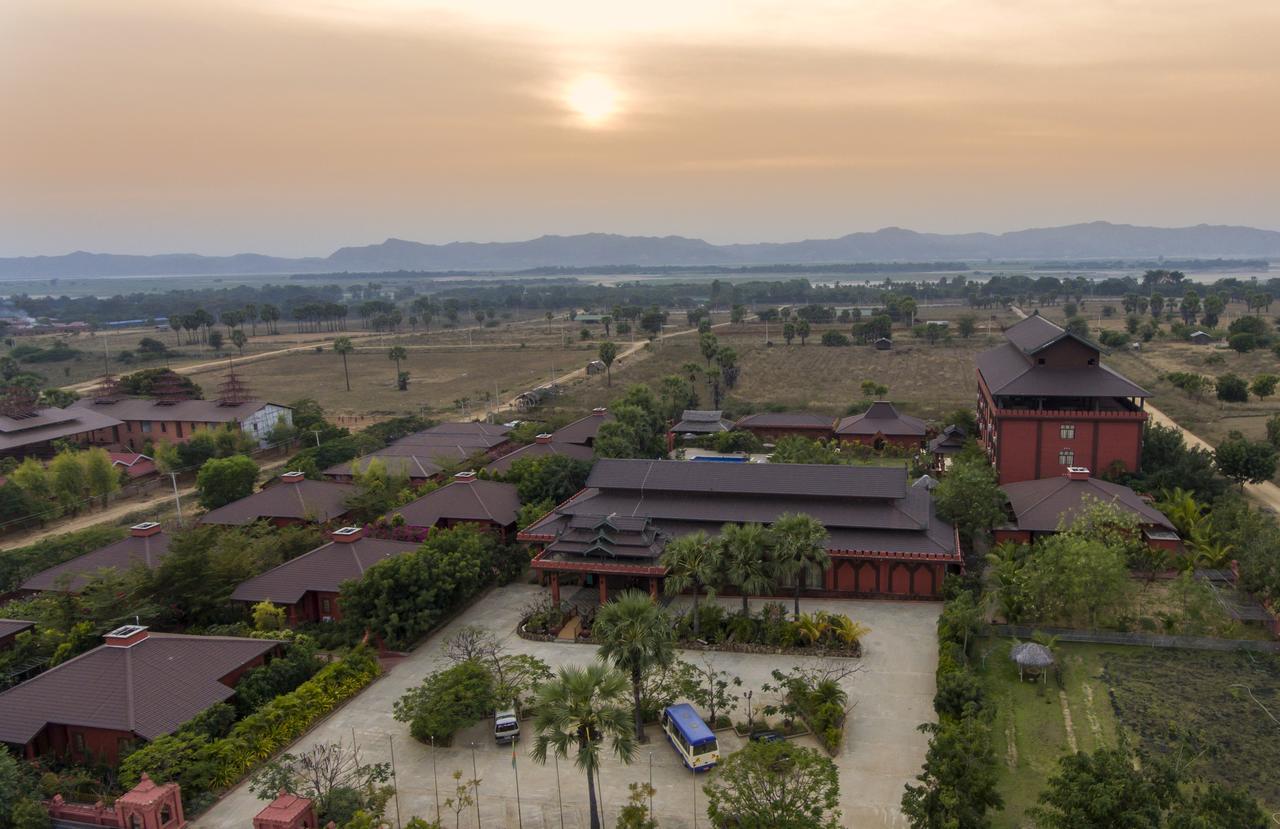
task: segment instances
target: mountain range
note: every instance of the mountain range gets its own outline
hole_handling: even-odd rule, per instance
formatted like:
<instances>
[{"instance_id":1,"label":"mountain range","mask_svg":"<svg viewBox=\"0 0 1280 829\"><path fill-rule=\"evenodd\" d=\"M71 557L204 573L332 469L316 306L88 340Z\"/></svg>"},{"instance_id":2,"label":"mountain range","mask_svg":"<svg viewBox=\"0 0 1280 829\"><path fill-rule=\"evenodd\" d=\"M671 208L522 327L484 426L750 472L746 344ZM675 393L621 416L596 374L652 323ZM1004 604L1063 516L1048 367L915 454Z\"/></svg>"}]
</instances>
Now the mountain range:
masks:
<instances>
[{"instance_id":1,"label":"mountain range","mask_svg":"<svg viewBox=\"0 0 1280 829\"><path fill-rule=\"evenodd\" d=\"M379 244L340 248L326 257L288 258L249 253L225 256L190 254L130 255L75 252L67 255L0 258L0 278L85 277L173 275L225 275L398 271L508 271L547 267L817 264L948 260L1147 259L1158 257L1227 257L1280 258L1280 232L1241 226L1205 225L1176 228L1147 227L1098 221L1057 227L1028 229L1003 233L934 234L893 227L870 232L858 232L835 238L789 242L715 245L700 239L676 236L650 237L595 233L567 236L547 235L521 242L456 242L436 245L391 238Z\"/></svg>"}]
</instances>

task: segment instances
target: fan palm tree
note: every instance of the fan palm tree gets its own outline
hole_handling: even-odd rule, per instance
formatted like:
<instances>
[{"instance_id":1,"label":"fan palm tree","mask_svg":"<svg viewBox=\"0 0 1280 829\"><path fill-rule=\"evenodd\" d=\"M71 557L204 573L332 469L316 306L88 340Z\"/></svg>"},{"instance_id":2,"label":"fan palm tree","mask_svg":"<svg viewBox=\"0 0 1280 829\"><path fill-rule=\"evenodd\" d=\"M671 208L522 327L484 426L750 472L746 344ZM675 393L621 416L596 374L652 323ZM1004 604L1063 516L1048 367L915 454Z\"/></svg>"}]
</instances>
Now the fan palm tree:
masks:
<instances>
[{"instance_id":1,"label":"fan palm tree","mask_svg":"<svg viewBox=\"0 0 1280 829\"><path fill-rule=\"evenodd\" d=\"M667 614L654 602L648 594L638 590L628 590L598 610L591 631L601 644L597 656L630 676L633 696L635 736L637 742L644 742L643 719L641 700L644 675L652 668L670 664L674 656L674 631Z\"/></svg>"},{"instance_id":2,"label":"fan palm tree","mask_svg":"<svg viewBox=\"0 0 1280 829\"><path fill-rule=\"evenodd\" d=\"M749 615L749 595L759 595L771 593L775 586L774 566L771 557L771 538L767 529L758 523L742 524L724 524L719 535L720 556L726 582L737 588L741 594L743 615Z\"/></svg>"},{"instance_id":3,"label":"fan palm tree","mask_svg":"<svg viewBox=\"0 0 1280 829\"><path fill-rule=\"evenodd\" d=\"M560 668L557 676L537 689L535 705L536 715L534 725L536 736L531 754L535 761L544 765L550 751L557 757L573 757L575 765L587 774L591 829L601 829L601 823L595 785L600 763L602 747L607 739L614 753L627 765L632 761L636 750L626 705L628 680L624 675L604 665L591 664L584 667L570 666Z\"/></svg>"},{"instance_id":4,"label":"fan palm tree","mask_svg":"<svg viewBox=\"0 0 1280 829\"><path fill-rule=\"evenodd\" d=\"M709 597L714 596L713 588L719 568L719 545L708 537L705 532L699 531L671 541L665 547L660 558L661 565L666 568L665 587L666 592L675 594L693 588L693 608L692 625L695 638L700 634L698 604L701 593L705 590Z\"/></svg>"},{"instance_id":5,"label":"fan palm tree","mask_svg":"<svg viewBox=\"0 0 1280 829\"><path fill-rule=\"evenodd\" d=\"M400 362L407 359L407 350L402 346L397 345L390 348L388 354L388 359L394 361L397 381L398 383L400 376Z\"/></svg>"},{"instance_id":6,"label":"fan palm tree","mask_svg":"<svg viewBox=\"0 0 1280 829\"><path fill-rule=\"evenodd\" d=\"M345 382L347 392L351 390L349 378L348 359L348 355L354 351L354 346L350 338L345 336L335 338L333 345L334 351L342 356L343 361Z\"/></svg>"},{"instance_id":7,"label":"fan palm tree","mask_svg":"<svg viewBox=\"0 0 1280 829\"><path fill-rule=\"evenodd\" d=\"M826 546L828 534L824 526L810 515L789 513L781 516L774 523L772 529L775 554L779 575L785 579L794 578L794 615L798 618L800 614L800 597L806 574L820 580L830 564L830 559Z\"/></svg>"},{"instance_id":8,"label":"fan palm tree","mask_svg":"<svg viewBox=\"0 0 1280 829\"><path fill-rule=\"evenodd\" d=\"M833 615L828 618L828 630L836 640L847 646L852 646L861 640L870 630L867 626L855 621L844 615Z\"/></svg>"}]
</instances>

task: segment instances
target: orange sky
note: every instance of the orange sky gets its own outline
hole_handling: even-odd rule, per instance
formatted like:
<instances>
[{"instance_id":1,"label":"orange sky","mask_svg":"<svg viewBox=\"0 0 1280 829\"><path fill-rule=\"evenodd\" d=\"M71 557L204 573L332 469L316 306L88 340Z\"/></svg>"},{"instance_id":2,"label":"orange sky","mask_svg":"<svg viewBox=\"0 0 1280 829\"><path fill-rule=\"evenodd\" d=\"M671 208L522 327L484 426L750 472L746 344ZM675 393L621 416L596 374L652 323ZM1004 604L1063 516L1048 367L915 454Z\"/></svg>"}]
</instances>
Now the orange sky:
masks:
<instances>
[{"instance_id":1,"label":"orange sky","mask_svg":"<svg viewBox=\"0 0 1280 829\"><path fill-rule=\"evenodd\" d=\"M935 231L998 230L1098 219L1148 224L1237 223L1280 229L1280 4L1272 0L805 0L651 0L629 4L586 0L4 0L0 13L0 256L73 251L326 254L338 246L398 237L424 241L503 240L589 231L700 236L716 242L822 237L892 225Z\"/></svg>"}]
</instances>

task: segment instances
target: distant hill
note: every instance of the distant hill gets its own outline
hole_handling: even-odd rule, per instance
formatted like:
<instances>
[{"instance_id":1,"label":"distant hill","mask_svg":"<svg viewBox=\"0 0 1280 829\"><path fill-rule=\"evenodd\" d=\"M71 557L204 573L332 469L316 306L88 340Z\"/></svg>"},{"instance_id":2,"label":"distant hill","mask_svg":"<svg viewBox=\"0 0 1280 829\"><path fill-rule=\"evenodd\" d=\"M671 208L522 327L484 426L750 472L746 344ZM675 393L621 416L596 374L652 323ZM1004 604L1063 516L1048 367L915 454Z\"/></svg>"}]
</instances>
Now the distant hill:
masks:
<instances>
[{"instance_id":1,"label":"distant hill","mask_svg":"<svg viewBox=\"0 0 1280 829\"><path fill-rule=\"evenodd\" d=\"M0 278L151 275L210 275L449 270L507 271L545 267L813 264L947 260L1112 259L1148 259L1158 257L1280 257L1280 232L1238 226L1206 225L1178 228L1161 228L1096 222L1049 228L1038 228L1003 233L933 234L892 227L839 237L791 242L714 245L703 240L677 236L643 237L596 233L568 236L544 236L521 242L454 242L437 246L391 238L379 244L340 248L329 256L294 259L253 254L216 257L187 254L144 256L77 252L61 256L0 258Z\"/></svg>"}]
</instances>

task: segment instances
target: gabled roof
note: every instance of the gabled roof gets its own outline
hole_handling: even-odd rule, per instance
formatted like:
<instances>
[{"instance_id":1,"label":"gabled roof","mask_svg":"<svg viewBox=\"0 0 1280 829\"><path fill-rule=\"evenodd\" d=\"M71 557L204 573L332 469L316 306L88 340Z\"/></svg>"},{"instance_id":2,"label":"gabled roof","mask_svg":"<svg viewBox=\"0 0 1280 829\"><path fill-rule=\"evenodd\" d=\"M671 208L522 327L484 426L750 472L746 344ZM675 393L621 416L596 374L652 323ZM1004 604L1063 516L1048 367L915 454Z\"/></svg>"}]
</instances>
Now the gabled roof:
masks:
<instances>
[{"instance_id":1,"label":"gabled roof","mask_svg":"<svg viewBox=\"0 0 1280 829\"><path fill-rule=\"evenodd\" d=\"M703 434L730 431L734 425L731 421L723 418L721 411L694 410L685 410L680 421L671 428L671 432Z\"/></svg>"},{"instance_id":2,"label":"gabled roof","mask_svg":"<svg viewBox=\"0 0 1280 829\"><path fill-rule=\"evenodd\" d=\"M610 412L603 412L599 414L593 413L570 423L552 433L552 442L589 445L594 441L601 424L614 421L614 415Z\"/></svg>"},{"instance_id":3,"label":"gabled roof","mask_svg":"<svg viewBox=\"0 0 1280 829\"><path fill-rule=\"evenodd\" d=\"M200 423L239 423L267 406L286 407L260 400L249 400L238 404L224 405L215 400L184 400L169 404L162 404L151 398L126 397L107 402L84 398L73 403L71 407L97 412L128 421L178 421Z\"/></svg>"},{"instance_id":4,"label":"gabled roof","mask_svg":"<svg viewBox=\"0 0 1280 829\"><path fill-rule=\"evenodd\" d=\"M833 426L833 418L816 414L801 412L763 412L745 416L736 421L736 428L741 429L759 428L788 429L831 430Z\"/></svg>"},{"instance_id":5,"label":"gabled roof","mask_svg":"<svg viewBox=\"0 0 1280 829\"><path fill-rule=\"evenodd\" d=\"M106 413L89 409L70 407L66 409L51 408L37 410L34 417L16 419L0 414L0 452L11 452L29 446L123 424L122 421Z\"/></svg>"},{"instance_id":6,"label":"gabled roof","mask_svg":"<svg viewBox=\"0 0 1280 829\"><path fill-rule=\"evenodd\" d=\"M110 452L109 456L114 466L122 467L130 478L139 478L156 472L157 468L153 459L148 456L132 452Z\"/></svg>"},{"instance_id":7,"label":"gabled roof","mask_svg":"<svg viewBox=\"0 0 1280 829\"><path fill-rule=\"evenodd\" d=\"M128 732L149 740L171 733L208 708L233 696L233 689L219 681L280 644L273 640L153 633L129 647L102 646L60 664L38 676L0 694L0 742L24 745L50 723Z\"/></svg>"},{"instance_id":8,"label":"gabled roof","mask_svg":"<svg viewBox=\"0 0 1280 829\"><path fill-rule=\"evenodd\" d=\"M584 461L591 461L594 457L594 452L591 447L574 443L563 443L555 440L553 435L552 441L545 443L533 443L522 447L497 459L485 467L489 472L506 474L510 469L512 464L517 460L555 455L560 455Z\"/></svg>"},{"instance_id":9,"label":"gabled roof","mask_svg":"<svg viewBox=\"0 0 1280 829\"><path fill-rule=\"evenodd\" d=\"M343 581L360 578L368 568L385 559L415 550L419 545L411 543L367 537L351 542L330 542L282 564L238 585L230 597L233 601L254 602L269 601L281 604L293 604L301 600L308 591L337 593Z\"/></svg>"},{"instance_id":10,"label":"gabled roof","mask_svg":"<svg viewBox=\"0 0 1280 829\"><path fill-rule=\"evenodd\" d=\"M866 412L841 419L834 430L836 435L873 435L923 437L926 433L928 428L923 420L907 415L901 414L889 401L875 401Z\"/></svg>"},{"instance_id":11,"label":"gabled roof","mask_svg":"<svg viewBox=\"0 0 1280 829\"><path fill-rule=\"evenodd\" d=\"M511 431L511 427L500 424L492 424L480 422L443 422L416 434L463 435L494 437L501 437L506 435Z\"/></svg>"},{"instance_id":12,"label":"gabled roof","mask_svg":"<svg viewBox=\"0 0 1280 829\"><path fill-rule=\"evenodd\" d=\"M450 456L452 447L426 447L402 446L400 447L389 447L325 469L322 474L328 477L353 475L358 470L363 471L371 460L376 459L382 463L389 475L414 479L430 478L440 474L444 471L443 463L450 463L464 459L472 453L467 451L464 457Z\"/></svg>"},{"instance_id":13,"label":"gabled roof","mask_svg":"<svg viewBox=\"0 0 1280 829\"><path fill-rule=\"evenodd\" d=\"M35 622L23 620L4 619L0 619L0 639L18 634L31 629L35 628Z\"/></svg>"},{"instance_id":14,"label":"gabled roof","mask_svg":"<svg viewBox=\"0 0 1280 829\"><path fill-rule=\"evenodd\" d=\"M476 452L485 451L510 442L506 435L492 435L476 433L441 433L427 431L411 434L390 443L387 449L411 447L419 449L437 448L444 452L452 453L460 449ZM487 424L474 424L480 426Z\"/></svg>"},{"instance_id":15,"label":"gabled roof","mask_svg":"<svg viewBox=\"0 0 1280 829\"><path fill-rule=\"evenodd\" d=\"M34 591L49 591L63 589L75 592L83 589L97 571L103 568L115 568L122 571L139 564L152 569L157 567L167 554L171 537L162 531L153 535L141 537L131 535L117 541L35 574L21 585L21 590ZM66 588L61 587L63 579L67 580Z\"/></svg>"},{"instance_id":16,"label":"gabled roof","mask_svg":"<svg viewBox=\"0 0 1280 829\"><path fill-rule=\"evenodd\" d=\"M1082 510L1085 499L1092 498L1135 514L1141 524L1175 530L1168 518L1127 487L1094 478L1076 479L1060 476L1052 478L1025 481L1002 485L1015 516L1017 529L1034 532L1055 532L1063 525L1069 525Z\"/></svg>"},{"instance_id":17,"label":"gabled roof","mask_svg":"<svg viewBox=\"0 0 1280 829\"><path fill-rule=\"evenodd\" d=\"M353 485L328 481L304 480L295 483L281 482L207 513L200 520L201 524L244 525L260 519L285 518L324 523L347 513L346 501L355 491Z\"/></svg>"},{"instance_id":18,"label":"gabled roof","mask_svg":"<svg viewBox=\"0 0 1280 829\"><path fill-rule=\"evenodd\" d=\"M1036 313L1019 321L1005 330L1006 339L1026 354L1032 355L1063 339L1071 338L1095 351L1101 351L1101 347L1087 338L1066 330Z\"/></svg>"},{"instance_id":19,"label":"gabled roof","mask_svg":"<svg viewBox=\"0 0 1280 829\"><path fill-rule=\"evenodd\" d=\"M1056 397L1151 397L1150 393L1109 368L1099 365L1070 368L1051 368L1034 364L1019 348L1010 342L978 354L976 361L978 369L992 394L1000 395Z\"/></svg>"},{"instance_id":20,"label":"gabled roof","mask_svg":"<svg viewBox=\"0 0 1280 829\"><path fill-rule=\"evenodd\" d=\"M455 481L388 513L388 518L398 514L403 516L407 525L414 527L431 527L443 520L489 522L504 527L514 524L521 506L516 485L476 479L468 481Z\"/></svg>"},{"instance_id":21,"label":"gabled roof","mask_svg":"<svg viewBox=\"0 0 1280 829\"><path fill-rule=\"evenodd\" d=\"M822 464L702 464L679 461L622 459L601 459L595 464L586 484L587 488L637 490L643 493L661 492L829 497L833 496L881 499L901 498L906 491L905 474L901 468Z\"/></svg>"},{"instance_id":22,"label":"gabled roof","mask_svg":"<svg viewBox=\"0 0 1280 829\"><path fill-rule=\"evenodd\" d=\"M964 430L955 425L949 425L932 440L928 444L928 450L935 453L950 454L962 449L967 439Z\"/></svg>"}]
</instances>

